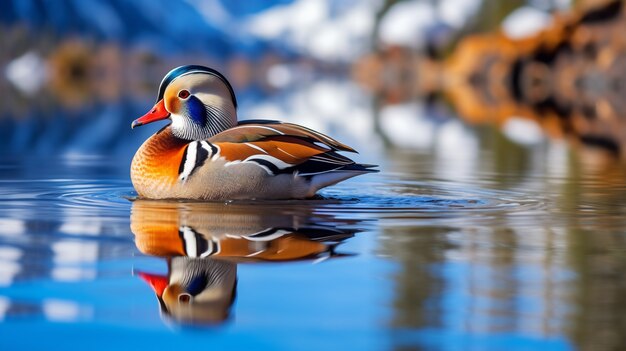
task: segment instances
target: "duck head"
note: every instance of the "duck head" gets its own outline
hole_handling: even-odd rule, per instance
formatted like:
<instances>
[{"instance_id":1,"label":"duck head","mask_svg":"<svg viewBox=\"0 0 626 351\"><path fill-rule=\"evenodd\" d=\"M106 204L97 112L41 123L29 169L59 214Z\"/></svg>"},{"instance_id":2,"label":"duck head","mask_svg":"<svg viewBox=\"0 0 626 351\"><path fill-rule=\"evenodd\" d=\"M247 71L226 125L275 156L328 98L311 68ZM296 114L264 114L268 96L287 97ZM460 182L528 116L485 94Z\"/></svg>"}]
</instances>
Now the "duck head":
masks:
<instances>
[{"instance_id":1,"label":"duck head","mask_svg":"<svg viewBox=\"0 0 626 351\"><path fill-rule=\"evenodd\" d=\"M237 123L237 116L236 111L237 103L233 88L225 77L217 71L207 67L196 65L184 65L171 70L163 79L160 85L156 104L148 113L132 122L131 128L165 119L171 119L171 130L176 137L187 140L204 140L227 129L234 127Z\"/></svg>"}]
</instances>

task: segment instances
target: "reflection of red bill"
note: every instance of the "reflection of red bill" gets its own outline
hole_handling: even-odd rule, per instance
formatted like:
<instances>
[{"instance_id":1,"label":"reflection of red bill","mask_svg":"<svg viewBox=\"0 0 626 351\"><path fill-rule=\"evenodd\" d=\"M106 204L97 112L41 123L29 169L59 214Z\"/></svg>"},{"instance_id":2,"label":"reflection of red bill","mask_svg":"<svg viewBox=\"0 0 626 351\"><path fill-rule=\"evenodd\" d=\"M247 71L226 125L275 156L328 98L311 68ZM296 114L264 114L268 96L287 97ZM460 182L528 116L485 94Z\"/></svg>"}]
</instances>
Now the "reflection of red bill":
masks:
<instances>
[{"instance_id":1,"label":"reflection of red bill","mask_svg":"<svg viewBox=\"0 0 626 351\"><path fill-rule=\"evenodd\" d=\"M162 297L164 291L168 284L168 280L167 276L142 272L138 272L138 274L144 281L148 283L157 295L158 297Z\"/></svg>"}]
</instances>

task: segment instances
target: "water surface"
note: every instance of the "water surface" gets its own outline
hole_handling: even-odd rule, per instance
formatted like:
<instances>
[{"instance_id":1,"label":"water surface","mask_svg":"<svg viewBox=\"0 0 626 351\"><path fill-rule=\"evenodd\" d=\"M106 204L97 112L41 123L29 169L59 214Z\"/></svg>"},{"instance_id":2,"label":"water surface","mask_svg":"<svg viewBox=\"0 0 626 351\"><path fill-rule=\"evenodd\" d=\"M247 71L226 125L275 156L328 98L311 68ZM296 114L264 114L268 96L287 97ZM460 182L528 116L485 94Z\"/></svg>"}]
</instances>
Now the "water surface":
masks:
<instances>
[{"instance_id":1,"label":"water surface","mask_svg":"<svg viewBox=\"0 0 626 351\"><path fill-rule=\"evenodd\" d=\"M71 343L79 335L94 348L196 347L202 345L233 348L304 349L530 349L619 348L623 346L625 242L626 183L624 170L617 165L601 171L588 170L564 156L564 169L552 165L546 170L540 163L510 166L499 164L489 149L482 150L479 164L455 173L438 171L446 161L420 151L391 149L374 157L381 161L383 173L358 178L323 191L319 198L304 201L168 202L138 200L127 177L127 165L105 157L68 156L21 161L7 157L0 172L0 291L1 341L2 349L44 349L51 345L61 349L84 349L85 345ZM193 280L213 293L207 300L187 302L172 290L176 280Z\"/></svg>"}]
</instances>

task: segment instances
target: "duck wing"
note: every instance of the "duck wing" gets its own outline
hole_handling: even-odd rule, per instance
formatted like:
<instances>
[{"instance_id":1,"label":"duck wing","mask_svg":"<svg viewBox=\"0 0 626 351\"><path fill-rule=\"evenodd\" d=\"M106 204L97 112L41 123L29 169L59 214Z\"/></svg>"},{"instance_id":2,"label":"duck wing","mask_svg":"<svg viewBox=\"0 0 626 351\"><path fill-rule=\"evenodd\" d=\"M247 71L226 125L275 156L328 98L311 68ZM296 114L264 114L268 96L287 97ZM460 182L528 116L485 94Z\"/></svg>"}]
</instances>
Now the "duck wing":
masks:
<instances>
[{"instance_id":1,"label":"duck wing","mask_svg":"<svg viewBox=\"0 0 626 351\"><path fill-rule=\"evenodd\" d=\"M378 172L372 168L376 166L359 164L350 159L338 153L338 151L356 152L355 150L325 135L302 126L274 121L248 121L233 128L218 134L204 142L207 153L224 159L230 162L253 162L265 169L269 174L294 173L304 177L312 177L319 174L338 171L353 172Z\"/></svg>"},{"instance_id":2,"label":"duck wing","mask_svg":"<svg viewBox=\"0 0 626 351\"><path fill-rule=\"evenodd\" d=\"M333 150L338 151L356 152L354 149L336 140L316 131L300 125L271 120L247 120L239 122L238 126L227 130L212 137L207 141L212 143L223 142L254 142L273 137L286 136L301 139L308 142L325 146Z\"/></svg>"}]
</instances>

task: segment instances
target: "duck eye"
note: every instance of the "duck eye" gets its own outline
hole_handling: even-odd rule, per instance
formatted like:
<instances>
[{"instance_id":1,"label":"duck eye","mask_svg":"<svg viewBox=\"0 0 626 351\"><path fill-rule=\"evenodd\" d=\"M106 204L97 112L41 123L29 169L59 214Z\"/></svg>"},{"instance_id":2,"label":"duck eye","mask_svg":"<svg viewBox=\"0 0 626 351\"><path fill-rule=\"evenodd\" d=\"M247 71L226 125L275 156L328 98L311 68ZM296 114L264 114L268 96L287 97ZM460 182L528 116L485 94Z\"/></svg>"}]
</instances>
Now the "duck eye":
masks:
<instances>
[{"instance_id":1,"label":"duck eye","mask_svg":"<svg viewBox=\"0 0 626 351\"><path fill-rule=\"evenodd\" d=\"M187 304L190 303L191 297L191 295L187 293L181 293L178 297L179 303L183 304Z\"/></svg>"},{"instance_id":2,"label":"duck eye","mask_svg":"<svg viewBox=\"0 0 626 351\"><path fill-rule=\"evenodd\" d=\"M182 90L178 93L178 97L183 98L181 99L185 99L187 98L191 95L190 94L188 90Z\"/></svg>"}]
</instances>

